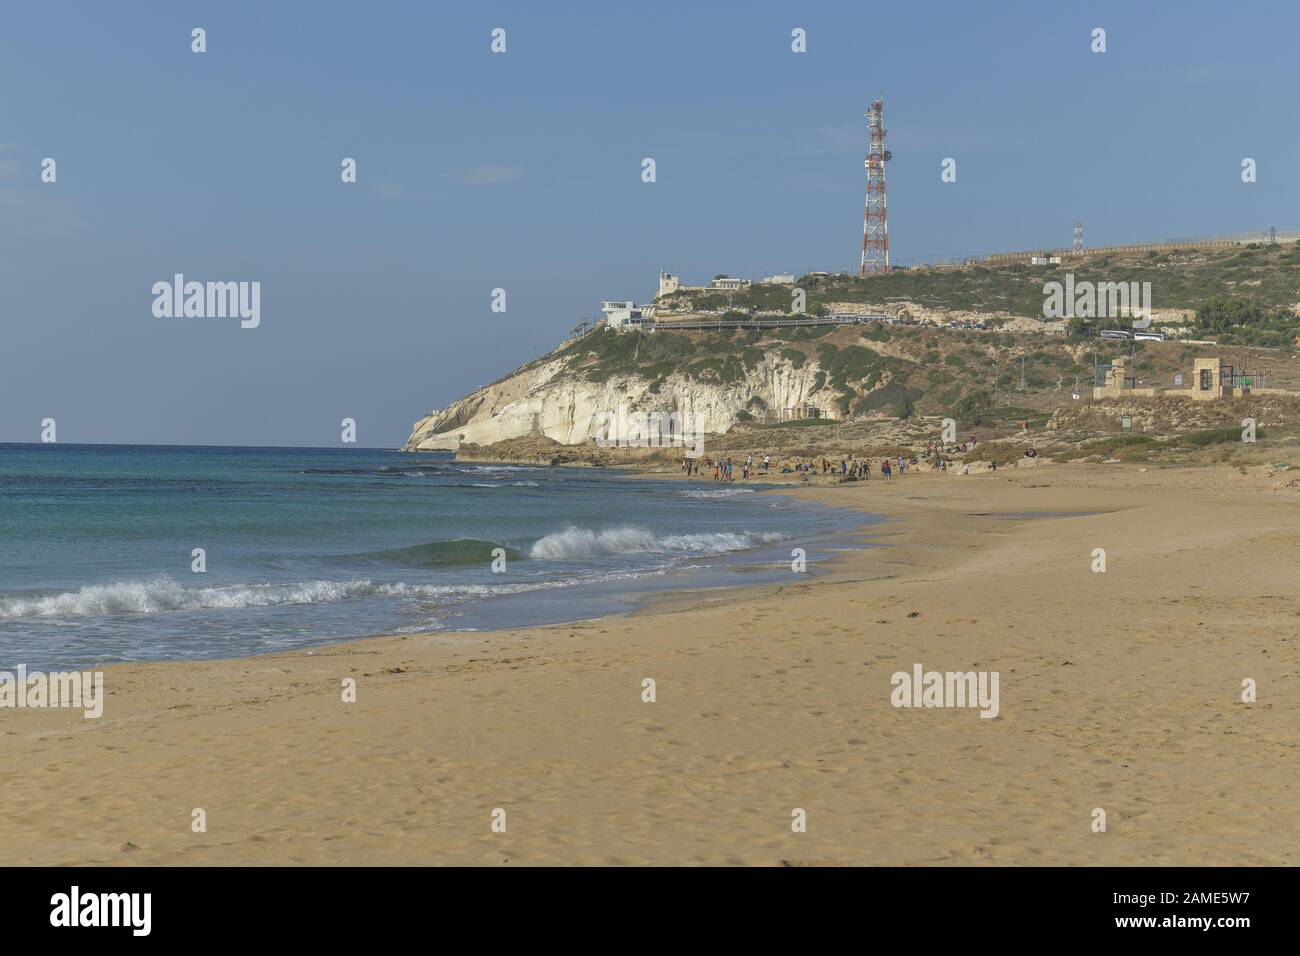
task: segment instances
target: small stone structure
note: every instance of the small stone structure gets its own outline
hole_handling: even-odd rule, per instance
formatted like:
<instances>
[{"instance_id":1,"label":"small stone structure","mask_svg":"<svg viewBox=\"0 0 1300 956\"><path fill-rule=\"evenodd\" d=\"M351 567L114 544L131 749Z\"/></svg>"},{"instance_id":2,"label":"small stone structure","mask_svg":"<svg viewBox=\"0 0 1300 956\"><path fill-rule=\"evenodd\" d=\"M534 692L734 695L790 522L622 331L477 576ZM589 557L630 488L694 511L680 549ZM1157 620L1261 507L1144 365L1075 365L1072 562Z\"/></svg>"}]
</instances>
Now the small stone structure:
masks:
<instances>
[{"instance_id":1,"label":"small stone structure","mask_svg":"<svg viewBox=\"0 0 1300 956\"><path fill-rule=\"evenodd\" d=\"M1098 366L1103 373L1100 385L1094 385L1093 398L1098 399L1133 397L1153 397L1160 390L1153 388L1145 388L1139 389L1135 387L1135 380L1129 367L1127 357L1117 357L1111 364Z\"/></svg>"},{"instance_id":2,"label":"small stone structure","mask_svg":"<svg viewBox=\"0 0 1300 956\"><path fill-rule=\"evenodd\" d=\"M1191 387L1192 391L1191 396L1194 400L1202 401L1217 399L1227 394L1223 380L1223 365L1220 358L1195 358Z\"/></svg>"},{"instance_id":3,"label":"small stone structure","mask_svg":"<svg viewBox=\"0 0 1300 956\"><path fill-rule=\"evenodd\" d=\"M1181 397L1199 401L1247 397L1254 395L1300 395L1287 389L1258 387L1255 383L1256 376L1239 373L1219 357L1195 359L1190 388L1174 388L1170 389L1150 387L1136 388L1128 357L1117 357L1109 364L1097 365L1096 369L1099 374L1093 388L1093 398L1097 400L1138 397Z\"/></svg>"}]
</instances>

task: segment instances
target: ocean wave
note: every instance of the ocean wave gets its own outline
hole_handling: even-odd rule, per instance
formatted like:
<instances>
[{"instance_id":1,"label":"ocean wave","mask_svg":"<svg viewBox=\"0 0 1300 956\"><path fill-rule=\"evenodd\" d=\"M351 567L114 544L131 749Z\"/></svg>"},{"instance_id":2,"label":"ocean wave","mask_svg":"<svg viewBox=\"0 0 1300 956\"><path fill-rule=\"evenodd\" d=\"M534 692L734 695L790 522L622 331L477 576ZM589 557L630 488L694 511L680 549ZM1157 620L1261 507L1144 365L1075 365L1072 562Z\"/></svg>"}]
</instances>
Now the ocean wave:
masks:
<instances>
[{"instance_id":1,"label":"ocean wave","mask_svg":"<svg viewBox=\"0 0 1300 956\"><path fill-rule=\"evenodd\" d=\"M679 492L682 496L699 499L711 499L735 497L740 495L756 493L756 489L742 488L727 488L723 489L699 490L685 490Z\"/></svg>"},{"instance_id":2,"label":"ocean wave","mask_svg":"<svg viewBox=\"0 0 1300 956\"><path fill-rule=\"evenodd\" d=\"M539 560L567 560L623 554L656 554L705 555L745 550L763 544L785 540L786 536L777 532L721 532L669 535L658 535L647 529L630 526L599 530L573 527L545 536L534 543L530 550L530 557Z\"/></svg>"},{"instance_id":3,"label":"ocean wave","mask_svg":"<svg viewBox=\"0 0 1300 956\"><path fill-rule=\"evenodd\" d=\"M458 472L446 466L415 463L410 465L369 467L339 468L307 468L298 470L297 474L320 476L408 477L416 478L435 477L444 477Z\"/></svg>"},{"instance_id":4,"label":"ocean wave","mask_svg":"<svg viewBox=\"0 0 1300 956\"><path fill-rule=\"evenodd\" d=\"M458 486L465 487L487 488L518 487L536 488L540 487L540 483L533 481L512 481L502 480L491 482L472 482Z\"/></svg>"},{"instance_id":5,"label":"ocean wave","mask_svg":"<svg viewBox=\"0 0 1300 956\"><path fill-rule=\"evenodd\" d=\"M460 539L435 541L411 546L377 551L359 555L360 559L413 566L470 566L478 564L486 566L493 560L493 551L499 547L505 550L507 558L512 559L519 557L518 551L505 545L485 540L464 538Z\"/></svg>"},{"instance_id":6,"label":"ocean wave","mask_svg":"<svg viewBox=\"0 0 1300 956\"><path fill-rule=\"evenodd\" d=\"M664 568L631 571L599 572L561 578L508 583L427 585L375 582L366 579L343 581L320 580L281 584L249 584L188 588L165 576L149 581L131 581L82 587L78 590L30 598L0 599L0 619L42 618L58 624L60 619L126 615L148 616L173 612L238 609L319 604L374 597L406 599L443 605L567 587L660 575Z\"/></svg>"},{"instance_id":7,"label":"ocean wave","mask_svg":"<svg viewBox=\"0 0 1300 956\"><path fill-rule=\"evenodd\" d=\"M369 580L335 581L322 580L281 584L256 584L198 587L186 587L170 578L163 577L148 581L128 581L105 585L89 585L76 590L30 598L0 599L0 619L31 617L82 617L112 614L154 614L172 611L245 608L320 603L372 596L420 596L431 589L403 583L376 583Z\"/></svg>"}]
</instances>

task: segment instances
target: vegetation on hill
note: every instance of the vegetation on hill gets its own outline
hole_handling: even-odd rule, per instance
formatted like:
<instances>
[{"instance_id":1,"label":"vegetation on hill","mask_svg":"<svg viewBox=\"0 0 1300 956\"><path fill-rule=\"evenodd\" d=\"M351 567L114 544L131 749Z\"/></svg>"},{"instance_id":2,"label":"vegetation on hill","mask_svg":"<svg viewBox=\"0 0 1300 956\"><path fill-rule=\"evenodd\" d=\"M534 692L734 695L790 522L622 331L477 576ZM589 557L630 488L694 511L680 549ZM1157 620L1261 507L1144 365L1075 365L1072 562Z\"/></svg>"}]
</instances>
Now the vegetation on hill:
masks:
<instances>
[{"instance_id":1,"label":"vegetation on hill","mask_svg":"<svg viewBox=\"0 0 1300 956\"><path fill-rule=\"evenodd\" d=\"M1094 363L1106 364L1121 355L1131 358L1135 385L1173 387L1176 373L1188 380L1194 358L1215 354L1247 375L1263 376L1268 386L1300 389L1300 364L1290 360L1294 352L1234 346L1195 346L1175 341L1126 343L1093 338L1072 338L1033 332L997 332L871 323L866 325L758 331L619 333L604 329L567 344L546 358L567 362L567 373L602 383L617 375L639 375L657 392L674 372L690 380L726 385L739 383L763 363L783 363L796 370L817 363L808 399L841 419L878 415L905 418L915 415L944 415L967 424L988 422L1005 415L1029 420L1070 402L1076 385L1085 395L1094 382ZM1232 329L1248 330L1257 312L1222 305L1206 310L1207 322L1229 322ZM761 423L772 416L759 402L745 409L748 420ZM1264 331L1277 314L1264 311L1259 326Z\"/></svg>"},{"instance_id":2,"label":"vegetation on hill","mask_svg":"<svg viewBox=\"0 0 1300 956\"><path fill-rule=\"evenodd\" d=\"M1068 272L1079 282L1151 282L1153 305L1157 310L1184 309L1191 313L1220 294L1248 300L1268 312L1293 311L1300 300L1300 244L1254 243L1223 250L1187 250L1091 256L1054 265L1032 266L1027 263L978 264L965 268L896 268L883 275L860 277L845 274L801 277L796 284L807 293L809 313L824 302L887 303L891 301L909 301L928 308L980 312L1004 312L1015 316L1042 317L1044 283L1064 280ZM666 301L683 306L688 301L701 310L790 311L791 288L758 285L731 293L684 294Z\"/></svg>"},{"instance_id":3,"label":"vegetation on hill","mask_svg":"<svg viewBox=\"0 0 1300 956\"><path fill-rule=\"evenodd\" d=\"M1196 310L1194 327L1200 335L1215 335L1220 342L1267 347L1292 347L1300 333L1300 319L1293 310L1285 308L1268 309L1255 300L1237 299L1217 295L1211 297Z\"/></svg>"},{"instance_id":4,"label":"vegetation on hill","mask_svg":"<svg viewBox=\"0 0 1300 956\"><path fill-rule=\"evenodd\" d=\"M827 326L792 329L696 331L617 332L604 328L569 342L524 368L562 360L568 374L599 383L621 375L638 375L657 393L672 375L725 386L740 383L763 364L781 363L797 371L816 363L807 398L839 419L944 415L966 424L992 421L1016 408L1024 420L1071 403L1075 388L1085 391L1093 386L1096 366L1121 355L1130 356L1136 386L1173 386L1177 372L1187 378L1195 357L1217 355L1247 374L1262 375L1270 387L1300 388L1300 366L1290 362L1300 327L1295 311L1300 292L1300 244L1253 244L1226 250L1099 256L1052 267L1011 264L960 269L898 269L884 276L804 276L797 283L808 292L809 306L832 301L883 303L902 299L945 310L1004 311L1029 317L1041 314L1044 282L1063 279L1068 270L1077 281L1151 281L1155 309L1185 308L1193 335L1216 337L1220 346L1104 340L1080 320L1066 336L1024 331L942 328L926 324ZM670 304L728 308L734 313L789 308L791 289L784 286L754 286L749 289L671 298ZM760 401L747 405L740 420L760 424L774 416Z\"/></svg>"},{"instance_id":5,"label":"vegetation on hill","mask_svg":"<svg viewBox=\"0 0 1300 956\"><path fill-rule=\"evenodd\" d=\"M985 411L994 401L992 390L996 387L1004 403L1009 385L1019 391L1022 373L1025 395L1052 390L1055 397L1078 376L1091 375L1090 357L1062 348L1059 339L1049 344L1038 334L985 333L873 325L753 331L618 333L605 329L571 342L547 357L567 362L568 372L598 383L619 375L635 375L650 382L651 391L658 391L674 372L688 379L724 385L738 383L763 363L779 362L801 370L814 360L818 364L809 399L841 419L877 413L899 418L945 411L972 391L984 396L962 407ZM745 410L750 420L762 421L769 410L756 405Z\"/></svg>"}]
</instances>

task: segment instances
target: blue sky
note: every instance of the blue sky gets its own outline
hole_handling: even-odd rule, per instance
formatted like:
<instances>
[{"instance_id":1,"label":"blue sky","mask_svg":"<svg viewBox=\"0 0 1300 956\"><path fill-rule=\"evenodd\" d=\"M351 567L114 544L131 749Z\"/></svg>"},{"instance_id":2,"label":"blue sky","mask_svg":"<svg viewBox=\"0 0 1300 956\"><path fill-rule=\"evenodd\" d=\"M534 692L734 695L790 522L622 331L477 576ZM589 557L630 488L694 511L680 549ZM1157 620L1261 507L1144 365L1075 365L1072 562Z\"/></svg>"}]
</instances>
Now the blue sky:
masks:
<instances>
[{"instance_id":1,"label":"blue sky","mask_svg":"<svg viewBox=\"0 0 1300 956\"><path fill-rule=\"evenodd\" d=\"M441 406L551 347L603 298L649 299L660 267L697 282L715 275L855 269L861 240L866 106L883 89L892 160L888 174L893 261L1069 245L1074 220L1083 219L1089 245L1300 226L1295 3L1089 3L1087 11L1053 4L670 3L59 3L5 5L0 19L0 441L38 441L42 418L56 418L60 441L338 445L341 418L356 418L360 445L397 446L423 409ZM261 281L262 323L256 330L218 319L154 319L150 286L179 272L192 279ZM358 183L340 182L342 157L357 158ZM1242 157L1258 161L1258 182L1240 182ZM190 30L206 28L208 52L191 53ZM40 183L42 158L56 159L58 182ZM507 313L490 311L491 289L507 289ZM939 181L943 158L957 159L957 183ZM790 52L793 28L807 30L808 53ZM1092 28L1107 30L1107 53L1090 52ZM489 52L494 27L507 30L507 53ZM656 159L657 183L640 181L642 158Z\"/></svg>"}]
</instances>

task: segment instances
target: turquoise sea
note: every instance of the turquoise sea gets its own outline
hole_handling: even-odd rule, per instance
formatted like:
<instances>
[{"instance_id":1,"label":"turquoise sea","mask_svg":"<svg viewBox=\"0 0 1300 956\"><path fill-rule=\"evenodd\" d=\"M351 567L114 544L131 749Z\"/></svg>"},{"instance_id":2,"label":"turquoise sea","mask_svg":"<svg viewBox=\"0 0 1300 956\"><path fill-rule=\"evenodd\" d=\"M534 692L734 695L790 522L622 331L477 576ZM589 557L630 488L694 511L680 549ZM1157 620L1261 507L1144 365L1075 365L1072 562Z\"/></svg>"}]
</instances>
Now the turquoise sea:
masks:
<instances>
[{"instance_id":1,"label":"turquoise sea","mask_svg":"<svg viewBox=\"0 0 1300 956\"><path fill-rule=\"evenodd\" d=\"M83 666L125 660L233 657L381 634L484 629L565 621L631 610L650 592L686 587L713 587L789 579L791 548L806 548L810 569L836 549L863 546L847 533L867 523L865 516L760 493L761 485L668 482L633 478L615 471L456 463L446 454L405 454L389 450L0 444L0 668ZM493 550L504 550L504 571L493 571ZM203 549L206 570L196 572L194 550Z\"/></svg>"}]
</instances>

